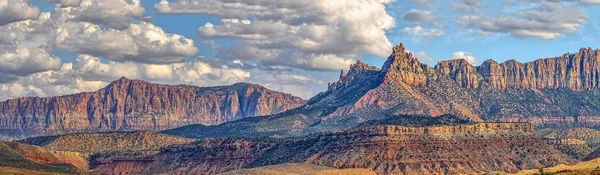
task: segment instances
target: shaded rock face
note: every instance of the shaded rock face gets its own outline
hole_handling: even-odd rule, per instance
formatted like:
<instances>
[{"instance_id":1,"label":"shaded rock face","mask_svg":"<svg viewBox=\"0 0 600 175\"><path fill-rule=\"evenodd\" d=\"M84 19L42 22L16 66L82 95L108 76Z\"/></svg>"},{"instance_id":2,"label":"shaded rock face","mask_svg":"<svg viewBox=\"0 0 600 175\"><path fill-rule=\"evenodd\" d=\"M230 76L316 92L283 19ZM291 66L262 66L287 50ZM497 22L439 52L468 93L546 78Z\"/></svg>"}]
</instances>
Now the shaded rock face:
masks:
<instances>
[{"instance_id":1,"label":"shaded rock face","mask_svg":"<svg viewBox=\"0 0 600 175\"><path fill-rule=\"evenodd\" d=\"M106 87L97 91L57 97L39 98L38 97L13 99L0 103L0 129L4 135L22 136L80 131L142 130L162 130L190 124L196 124L213 125L247 117L267 115L278 113L300 106L304 103L302 99L291 95L272 91L258 85L241 83L230 86L216 87L201 87L182 85L166 85L149 83L144 81L123 78L113 82Z\"/></svg>"},{"instance_id":2,"label":"shaded rock face","mask_svg":"<svg viewBox=\"0 0 600 175\"><path fill-rule=\"evenodd\" d=\"M395 125L383 125L360 127L341 132L336 132L290 139L274 139L264 138L248 139L210 138L186 145L173 145L165 148L155 155L138 157L110 156L92 160L95 164L93 172L103 174L110 174L116 172L126 172L138 174L158 174L170 172L180 174L212 174L239 169L294 162L301 162L337 168L368 168L380 174L456 174L463 173L470 174L491 171L515 172L519 170L551 166L563 163L575 162L567 156L559 152L535 135L532 124L520 123L478 123L480 124L426 127L411 127Z\"/></svg>"}]
</instances>

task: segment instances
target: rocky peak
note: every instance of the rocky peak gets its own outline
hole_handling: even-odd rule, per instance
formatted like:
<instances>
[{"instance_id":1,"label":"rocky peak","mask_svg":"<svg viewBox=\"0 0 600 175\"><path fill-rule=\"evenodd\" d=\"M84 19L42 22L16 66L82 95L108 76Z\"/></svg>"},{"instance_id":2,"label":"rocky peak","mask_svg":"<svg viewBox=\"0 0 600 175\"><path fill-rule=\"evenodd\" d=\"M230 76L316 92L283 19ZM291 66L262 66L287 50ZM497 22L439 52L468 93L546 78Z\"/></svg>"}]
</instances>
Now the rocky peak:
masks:
<instances>
[{"instance_id":1,"label":"rocky peak","mask_svg":"<svg viewBox=\"0 0 600 175\"><path fill-rule=\"evenodd\" d=\"M335 90L340 88L349 86L358 81L355 80L358 80L363 81L369 79L374 80L378 79L377 74L379 74L380 69L374 66L370 66L366 64L359 60L354 64L350 65L349 71L346 73L342 70L340 74L340 78L337 82L331 83L329 84L328 89L329 90ZM362 82L358 82L359 85Z\"/></svg>"},{"instance_id":2,"label":"rocky peak","mask_svg":"<svg viewBox=\"0 0 600 175\"><path fill-rule=\"evenodd\" d=\"M427 65L421 64L418 59L414 58L412 53L406 51L402 43L394 47L392 55L389 56L382 68L383 80L384 83L392 82L399 83L405 83L409 85L425 85L427 82L427 78L425 74L429 70Z\"/></svg>"},{"instance_id":3,"label":"rocky peak","mask_svg":"<svg viewBox=\"0 0 600 175\"><path fill-rule=\"evenodd\" d=\"M437 64L434 68L438 74L444 76L448 76L452 79L458 84L463 87L474 88L479 88L479 79L480 75L477 72L477 68L472 65L464 59L455 59L451 60L443 61Z\"/></svg>"},{"instance_id":4,"label":"rocky peak","mask_svg":"<svg viewBox=\"0 0 600 175\"><path fill-rule=\"evenodd\" d=\"M370 66L364 63L359 60L356 63L351 65L347 75L351 75L350 76L355 75L362 74L360 73L371 71L379 71L379 68L378 68L374 66Z\"/></svg>"}]
</instances>

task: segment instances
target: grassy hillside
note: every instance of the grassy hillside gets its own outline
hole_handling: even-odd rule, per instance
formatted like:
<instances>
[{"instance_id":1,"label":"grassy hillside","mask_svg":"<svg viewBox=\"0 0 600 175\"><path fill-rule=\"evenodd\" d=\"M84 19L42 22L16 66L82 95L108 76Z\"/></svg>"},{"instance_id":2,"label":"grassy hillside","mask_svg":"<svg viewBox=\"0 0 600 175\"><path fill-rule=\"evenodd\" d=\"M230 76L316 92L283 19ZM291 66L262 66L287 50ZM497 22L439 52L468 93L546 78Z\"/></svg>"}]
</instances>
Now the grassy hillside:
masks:
<instances>
[{"instance_id":1,"label":"grassy hillside","mask_svg":"<svg viewBox=\"0 0 600 175\"><path fill-rule=\"evenodd\" d=\"M81 133L53 136L49 136L30 138L18 142L41 146L48 149L57 150L95 153L115 151L140 151L157 150L162 147L173 144L182 144L191 142L194 140L158 133L141 131L139 132L115 132L93 133Z\"/></svg>"},{"instance_id":2,"label":"grassy hillside","mask_svg":"<svg viewBox=\"0 0 600 175\"><path fill-rule=\"evenodd\" d=\"M32 170L48 172L55 172L65 174L77 174L77 168L70 164L65 163L61 160L52 154L47 152L46 150L40 147L9 142L0 142L0 167L12 167L18 169Z\"/></svg>"},{"instance_id":3,"label":"grassy hillside","mask_svg":"<svg viewBox=\"0 0 600 175\"><path fill-rule=\"evenodd\" d=\"M559 143L552 145L557 149L567 154L576 159L582 159L594 151L600 148L600 131L594 129L588 128L541 128L538 132L542 138L547 139L553 140L557 140Z\"/></svg>"},{"instance_id":4,"label":"grassy hillside","mask_svg":"<svg viewBox=\"0 0 600 175\"><path fill-rule=\"evenodd\" d=\"M0 167L0 175L56 175L60 173L54 172L48 172L32 170L18 168L8 167Z\"/></svg>"},{"instance_id":5,"label":"grassy hillside","mask_svg":"<svg viewBox=\"0 0 600 175\"><path fill-rule=\"evenodd\" d=\"M302 175L306 174L315 175L342 175L340 174L349 175L376 175L376 173L370 170L366 169L339 169L328 167L309 164L297 163L288 163L284 164L274 165L247 169L243 169L218 174L221 175Z\"/></svg>"},{"instance_id":6,"label":"grassy hillside","mask_svg":"<svg viewBox=\"0 0 600 175\"><path fill-rule=\"evenodd\" d=\"M543 169L545 173L551 173L555 175L578 175L582 174L595 175L600 175L600 158L589 161L583 162L582 162L572 165L565 165L563 164L548 168ZM529 175L537 173L539 173L539 169L533 169L529 170L525 170L515 173L515 175Z\"/></svg>"}]
</instances>

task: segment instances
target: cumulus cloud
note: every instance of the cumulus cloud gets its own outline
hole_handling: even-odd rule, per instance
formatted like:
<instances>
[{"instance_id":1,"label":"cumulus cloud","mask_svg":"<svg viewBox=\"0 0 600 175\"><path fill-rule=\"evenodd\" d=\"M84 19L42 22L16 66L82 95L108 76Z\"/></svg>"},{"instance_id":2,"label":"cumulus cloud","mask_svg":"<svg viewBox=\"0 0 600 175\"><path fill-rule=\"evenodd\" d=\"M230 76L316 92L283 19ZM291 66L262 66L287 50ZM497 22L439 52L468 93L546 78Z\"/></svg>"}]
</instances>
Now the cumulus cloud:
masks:
<instances>
[{"instance_id":1,"label":"cumulus cloud","mask_svg":"<svg viewBox=\"0 0 600 175\"><path fill-rule=\"evenodd\" d=\"M50 53L54 50L62 50L74 53L87 54L112 60L121 62L132 61L144 63L153 63L162 64L183 62L185 58L197 55L198 50L194 44L194 41L177 34L172 34L164 32L161 28L148 22L144 22L127 24L129 26L122 30L103 27L98 24L86 22L73 21L74 17L72 12L74 7L69 7L61 8L57 7L54 13L42 13L38 19L16 22L0 27L0 53L4 50L8 49L14 52L14 48L27 47L30 51L34 50L39 53L43 50ZM86 6L86 0L84 0L81 6Z\"/></svg>"},{"instance_id":2,"label":"cumulus cloud","mask_svg":"<svg viewBox=\"0 0 600 175\"><path fill-rule=\"evenodd\" d=\"M432 29L428 29L422 28L421 26L418 26L414 27L405 27L400 31L411 35L420 36L441 36L445 34L445 31L441 29L431 28Z\"/></svg>"},{"instance_id":3,"label":"cumulus cloud","mask_svg":"<svg viewBox=\"0 0 600 175\"><path fill-rule=\"evenodd\" d=\"M2 0L0 3L0 25L4 25L9 23L31 19L36 19L40 13L38 8L29 4L27 0Z\"/></svg>"},{"instance_id":4,"label":"cumulus cloud","mask_svg":"<svg viewBox=\"0 0 600 175\"><path fill-rule=\"evenodd\" d=\"M498 17L480 16L460 16L456 18L457 24L464 27L477 29L481 34L498 33L506 33L518 38L526 38L533 37L543 39L555 39L564 34L568 34L576 32L579 27L584 24L588 17L586 12L577 8L567 6L561 3L542 2L536 6L519 12L513 15L502 16Z\"/></svg>"},{"instance_id":5,"label":"cumulus cloud","mask_svg":"<svg viewBox=\"0 0 600 175\"><path fill-rule=\"evenodd\" d=\"M171 1L163 0L153 9L158 13L169 14L184 13L203 14L223 17L222 21L216 24L206 23L197 30L202 37L211 38L222 37L238 39L237 44L221 52L220 57L232 59L259 61L263 65L276 65L311 70L338 70L346 67L363 53L370 53L384 57L389 54L392 45L384 33L394 27L395 21L385 10L385 5L389 4L392 0L378 0L370 1L362 0L340 1L335 0L313 1L278 1L256 0L233 2L222 0L175 0Z\"/></svg>"},{"instance_id":6,"label":"cumulus cloud","mask_svg":"<svg viewBox=\"0 0 600 175\"><path fill-rule=\"evenodd\" d=\"M73 6L79 6L81 4L82 0L50 0L50 2L58 3L59 4L64 7Z\"/></svg>"},{"instance_id":7,"label":"cumulus cloud","mask_svg":"<svg viewBox=\"0 0 600 175\"><path fill-rule=\"evenodd\" d=\"M248 71L232 68L226 66L220 67L215 67L197 60L189 62L164 65L150 64L130 62L112 62L105 63L98 58L88 55L79 55L74 63L65 63L61 65L60 69L36 73L20 78L16 81L9 83L0 84L0 101L12 98L27 96L51 96L75 93L86 91L94 91L103 87L112 81L124 76L129 78L150 80L154 82L173 84L189 84L205 86L211 86L235 83L249 78L250 74Z\"/></svg>"},{"instance_id":8,"label":"cumulus cloud","mask_svg":"<svg viewBox=\"0 0 600 175\"><path fill-rule=\"evenodd\" d=\"M45 71L50 70L55 70L59 68L61 64L61 59L50 55L46 50L34 48L32 49L25 47L18 47L13 50L0 50L0 69L0 73L12 75L25 76L33 73Z\"/></svg>"},{"instance_id":9,"label":"cumulus cloud","mask_svg":"<svg viewBox=\"0 0 600 175\"><path fill-rule=\"evenodd\" d=\"M471 64L475 65L476 63L477 65L478 61L474 54L467 52L461 51L457 51L459 52L454 52L452 56L452 59L464 59Z\"/></svg>"},{"instance_id":10,"label":"cumulus cloud","mask_svg":"<svg viewBox=\"0 0 600 175\"><path fill-rule=\"evenodd\" d=\"M44 26L48 25L49 13L42 13L37 20L28 20L11 23L0 27L0 82L6 82L16 80L18 76L25 76L33 73L46 71L49 70L57 70L61 64L61 59L51 55L51 49L47 47L46 43L48 42L50 29Z\"/></svg>"},{"instance_id":11,"label":"cumulus cloud","mask_svg":"<svg viewBox=\"0 0 600 175\"><path fill-rule=\"evenodd\" d=\"M145 21L149 19L144 16L145 9L141 5L140 0L56 0L53 2L57 2L63 6L62 13L70 19L77 21L83 21L98 24L105 25L112 28L122 30L130 26L134 19Z\"/></svg>"},{"instance_id":12,"label":"cumulus cloud","mask_svg":"<svg viewBox=\"0 0 600 175\"><path fill-rule=\"evenodd\" d=\"M481 0L457 0L458 2L454 1L456 2L451 3L451 7L452 11L459 12L479 12L481 7Z\"/></svg>"},{"instance_id":13,"label":"cumulus cloud","mask_svg":"<svg viewBox=\"0 0 600 175\"><path fill-rule=\"evenodd\" d=\"M194 44L193 40L189 39L177 34L169 34L164 32L161 28L149 23L143 22L139 24L131 24L127 29L123 30L109 29L104 31L100 26L85 22L79 23L66 23L59 27L56 39L54 44L59 49L65 50L76 53L88 54L101 57L115 61L133 61L145 63L158 63L162 64L169 63L183 62L186 57L194 56L198 51Z\"/></svg>"},{"instance_id":14,"label":"cumulus cloud","mask_svg":"<svg viewBox=\"0 0 600 175\"><path fill-rule=\"evenodd\" d=\"M437 16L433 15L431 11L423 11L415 9L411 9L403 14L402 17L404 20L417 24L430 24L437 23L439 19L438 18Z\"/></svg>"},{"instance_id":15,"label":"cumulus cloud","mask_svg":"<svg viewBox=\"0 0 600 175\"><path fill-rule=\"evenodd\" d=\"M596 5L600 4L600 1L598 0L546 0L549 2L574 2L581 5Z\"/></svg>"}]
</instances>

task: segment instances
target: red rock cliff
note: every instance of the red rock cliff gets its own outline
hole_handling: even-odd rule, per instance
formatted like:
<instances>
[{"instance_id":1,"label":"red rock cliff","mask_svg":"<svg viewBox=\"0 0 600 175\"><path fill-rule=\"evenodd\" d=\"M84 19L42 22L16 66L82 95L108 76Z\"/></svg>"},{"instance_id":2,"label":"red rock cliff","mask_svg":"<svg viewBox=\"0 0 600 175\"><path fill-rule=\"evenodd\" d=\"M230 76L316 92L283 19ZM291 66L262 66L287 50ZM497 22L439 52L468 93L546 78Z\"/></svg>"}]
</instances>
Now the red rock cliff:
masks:
<instances>
[{"instance_id":1,"label":"red rock cliff","mask_svg":"<svg viewBox=\"0 0 600 175\"><path fill-rule=\"evenodd\" d=\"M95 92L89 92L57 97L41 98L37 97L13 99L0 103L0 129L9 130L17 130L36 135L36 134L60 133L73 131L144 130L162 130L190 124L203 124L207 125L218 124L247 117L267 115L278 113L300 106L304 103L302 99L294 96L269 90L259 85L240 83L231 86L215 87L200 87L184 85L166 85L150 83L144 81L122 78L111 83L106 87Z\"/></svg>"}]
</instances>

